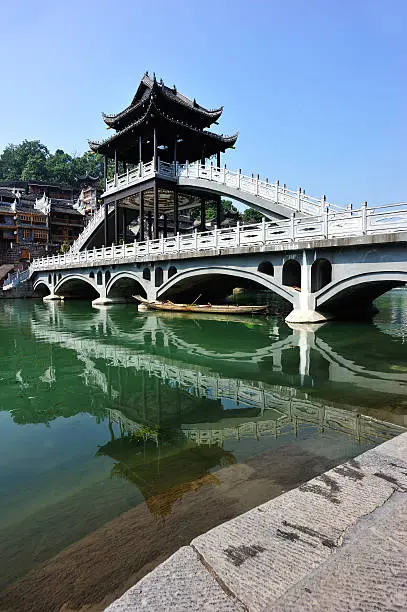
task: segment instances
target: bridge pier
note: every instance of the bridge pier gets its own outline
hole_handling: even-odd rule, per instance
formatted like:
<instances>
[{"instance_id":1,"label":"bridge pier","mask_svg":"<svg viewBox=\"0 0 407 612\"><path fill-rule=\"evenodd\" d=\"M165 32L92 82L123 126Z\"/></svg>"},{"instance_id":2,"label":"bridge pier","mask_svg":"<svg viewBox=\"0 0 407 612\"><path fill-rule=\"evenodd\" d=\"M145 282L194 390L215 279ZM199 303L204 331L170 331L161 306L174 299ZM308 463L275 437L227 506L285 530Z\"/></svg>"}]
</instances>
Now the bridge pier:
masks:
<instances>
[{"instance_id":1,"label":"bridge pier","mask_svg":"<svg viewBox=\"0 0 407 612\"><path fill-rule=\"evenodd\" d=\"M315 309L315 294L311 292L311 271L314 260L314 255L312 251L303 250L302 253L301 278L301 289L299 295L298 307L293 309L286 318L285 321L289 323L318 323L330 320L334 318L333 315L327 312L320 312Z\"/></svg>"}]
</instances>

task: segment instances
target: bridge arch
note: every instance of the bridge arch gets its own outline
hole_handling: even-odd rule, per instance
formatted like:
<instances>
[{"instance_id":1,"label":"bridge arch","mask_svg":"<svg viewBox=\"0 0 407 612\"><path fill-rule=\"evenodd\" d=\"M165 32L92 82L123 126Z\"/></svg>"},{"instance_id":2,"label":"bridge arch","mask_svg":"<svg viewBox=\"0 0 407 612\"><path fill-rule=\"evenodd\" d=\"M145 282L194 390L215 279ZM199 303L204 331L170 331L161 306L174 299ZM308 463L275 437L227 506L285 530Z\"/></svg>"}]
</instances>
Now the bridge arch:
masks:
<instances>
[{"instance_id":1,"label":"bridge arch","mask_svg":"<svg viewBox=\"0 0 407 612\"><path fill-rule=\"evenodd\" d=\"M289 259L284 262L282 273L282 283L284 286L301 288L301 265L298 260L294 259Z\"/></svg>"},{"instance_id":2,"label":"bridge arch","mask_svg":"<svg viewBox=\"0 0 407 612\"><path fill-rule=\"evenodd\" d=\"M52 292L51 291L49 286L43 279L39 279L33 284L33 288L34 292L37 296L44 297Z\"/></svg>"},{"instance_id":3,"label":"bridge arch","mask_svg":"<svg viewBox=\"0 0 407 612\"><path fill-rule=\"evenodd\" d=\"M134 272L122 271L124 272L119 272L111 277L109 281L106 285L106 296L111 298L116 297L122 297L128 299L132 298L132 296L140 294L143 297L147 297L148 291L148 284L144 278L139 274L133 273Z\"/></svg>"},{"instance_id":4,"label":"bridge arch","mask_svg":"<svg viewBox=\"0 0 407 612\"><path fill-rule=\"evenodd\" d=\"M174 276L170 278L157 289L157 298L160 299L177 285L181 285L196 280L217 276L223 276L236 277L240 279L245 279L254 282L275 293L290 303L295 307L298 300L298 293L290 288L282 287L274 278L264 274L238 268L218 266L208 268L197 268L190 270L180 271Z\"/></svg>"},{"instance_id":5,"label":"bridge arch","mask_svg":"<svg viewBox=\"0 0 407 612\"><path fill-rule=\"evenodd\" d=\"M262 261L258 266L257 270L261 273L265 274L269 276L274 276L274 268L273 264L269 261Z\"/></svg>"},{"instance_id":6,"label":"bridge arch","mask_svg":"<svg viewBox=\"0 0 407 612\"><path fill-rule=\"evenodd\" d=\"M88 276L72 274L63 277L55 286L54 289L55 294L67 297L91 299L95 299L101 295L95 284Z\"/></svg>"},{"instance_id":7,"label":"bridge arch","mask_svg":"<svg viewBox=\"0 0 407 612\"><path fill-rule=\"evenodd\" d=\"M332 266L330 261L324 258L317 258L313 263L311 267L311 292L316 292L318 291L327 285L332 282Z\"/></svg>"},{"instance_id":8,"label":"bridge arch","mask_svg":"<svg viewBox=\"0 0 407 612\"><path fill-rule=\"evenodd\" d=\"M365 273L354 275L330 284L318 291L315 295L315 301L316 309L321 309L339 316L353 315L359 312L364 313L369 309L376 298L390 290L396 287L402 286L407 283L407 271L371 271Z\"/></svg>"}]
</instances>

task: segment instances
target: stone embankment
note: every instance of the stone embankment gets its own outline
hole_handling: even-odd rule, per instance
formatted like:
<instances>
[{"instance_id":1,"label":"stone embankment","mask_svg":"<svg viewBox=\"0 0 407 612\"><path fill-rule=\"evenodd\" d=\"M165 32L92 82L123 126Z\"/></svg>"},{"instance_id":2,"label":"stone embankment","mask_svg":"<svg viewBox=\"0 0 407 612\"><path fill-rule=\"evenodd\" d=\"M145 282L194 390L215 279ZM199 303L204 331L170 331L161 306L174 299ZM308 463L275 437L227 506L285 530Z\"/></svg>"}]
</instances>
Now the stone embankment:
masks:
<instances>
[{"instance_id":1,"label":"stone embankment","mask_svg":"<svg viewBox=\"0 0 407 612\"><path fill-rule=\"evenodd\" d=\"M26 282L22 283L16 287L8 290L4 291L0 288L0 299L23 299L28 298L39 297L34 295L33 287L31 281Z\"/></svg>"},{"instance_id":2,"label":"stone embankment","mask_svg":"<svg viewBox=\"0 0 407 612\"><path fill-rule=\"evenodd\" d=\"M221 525L194 539L190 545L180 549L107 608L107 612L181 610L274 611L407 610L407 432L238 517Z\"/></svg>"}]
</instances>

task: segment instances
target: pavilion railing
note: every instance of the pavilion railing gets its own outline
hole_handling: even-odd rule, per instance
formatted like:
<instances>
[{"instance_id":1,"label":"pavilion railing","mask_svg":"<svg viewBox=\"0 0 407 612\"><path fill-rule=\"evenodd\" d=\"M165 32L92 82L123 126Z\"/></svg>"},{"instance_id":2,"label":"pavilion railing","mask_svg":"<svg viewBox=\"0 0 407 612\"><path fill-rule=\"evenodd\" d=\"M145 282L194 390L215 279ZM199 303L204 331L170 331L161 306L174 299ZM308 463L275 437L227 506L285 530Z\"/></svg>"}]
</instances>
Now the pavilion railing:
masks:
<instances>
[{"instance_id":1,"label":"pavilion railing","mask_svg":"<svg viewBox=\"0 0 407 612\"><path fill-rule=\"evenodd\" d=\"M295 241L299 243L311 240L324 240L332 238L359 236L407 231L407 203L399 203L370 208L365 205L357 210L344 210L340 213L331 211L326 207L323 213L310 218L294 218L277 222L264 220L259 224L241 225L231 228L217 228L199 233L195 231L189 234L178 234L170 237L99 248L34 259L30 267L30 275L35 271L53 269L120 263L140 259L147 261L151 256L201 251L213 249L220 250L255 245L291 244Z\"/></svg>"},{"instance_id":2,"label":"pavilion railing","mask_svg":"<svg viewBox=\"0 0 407 612\"><path fill-rule=\"evenodd\" d=\"M145 164L141 163L134 169L106 181L105 196L143 181L154 176L158 176L167 179L188 178L208 180L225 186L288 208L293 211L308 215L316 215L327 206L334 211L340 211L344 208L327 202L324 196L317 198L307 195L303 189L299 188L295 191L289 189L284 185L280 185L279 182L271 183L256 176L242 174L241 170L231 171L225 167L219 168L213 165L202 164L198 162L181 164L167 163L158 159L156 172L152 161Z\"/></svg>"}]
</instances>

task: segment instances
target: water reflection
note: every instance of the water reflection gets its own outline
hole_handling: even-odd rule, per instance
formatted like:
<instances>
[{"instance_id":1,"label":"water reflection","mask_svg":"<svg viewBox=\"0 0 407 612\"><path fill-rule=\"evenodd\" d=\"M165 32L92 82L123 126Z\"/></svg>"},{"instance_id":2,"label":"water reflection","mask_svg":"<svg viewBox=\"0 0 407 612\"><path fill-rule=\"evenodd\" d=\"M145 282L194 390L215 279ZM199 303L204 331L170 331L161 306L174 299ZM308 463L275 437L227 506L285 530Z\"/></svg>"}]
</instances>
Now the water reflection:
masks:
<instances>
[{"instance_id":1,"label":"water reflection","mask_svg":"<svg viewBox=\"0 0 407 612\"><path fill-rule=\"evenodd\" d=\"M319 327L289 326L276 319L222 319L153 313L139 314L130 306L94 310L85 304L0 303L0 337L8 352L0 356L0 415L12 415L3 421L14 436L0 459L0 543L4 552L0 568L0 590L36 566L25 586L16 581L0 607L24 610L23 598L29 591L47 609L39 591L58 594L52 609L62 609L73 590L68 578L81 570L85 594L65 607L73 610L115 591L139 570L138 578L155 564L160 554L169 554L198 534L402 431L407 411L407 371L397 296L377 324L329 324ZM88 563L89 554L110 570L108 582L100 583Z\"/></svg>"}]
</instances>

